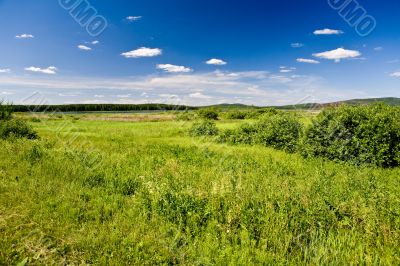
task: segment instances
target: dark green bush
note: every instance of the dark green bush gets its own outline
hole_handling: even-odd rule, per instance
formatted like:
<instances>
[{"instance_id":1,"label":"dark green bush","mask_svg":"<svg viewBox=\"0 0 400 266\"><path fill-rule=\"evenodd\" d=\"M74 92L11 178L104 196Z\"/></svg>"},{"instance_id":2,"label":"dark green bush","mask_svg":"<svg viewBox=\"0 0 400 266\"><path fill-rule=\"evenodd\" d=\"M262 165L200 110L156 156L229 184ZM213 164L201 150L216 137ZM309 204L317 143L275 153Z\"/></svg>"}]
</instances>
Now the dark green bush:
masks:
<instances>
[{"instance_id":1,"label":"dark green bush","mask_svg":"<svg viewBox=\"0 0 400 266\"><path fill-rule=\"evenodd\" d=\"M249 124L242 124L238 129L234 130L230 129L222 131L218 137L217 141L223 143L238 144L245 144L252 145L257 143L257 135L259 134L258 129L255 125Z\"/></svg>"},{"instance_id":2,"label":"dark green bush","mask_svg":"<svg viewBox=\"0 0 400 266\"><path fill-rule=\"evenodd\" d=\"M303 125L296 116L288 114L276 114L278 115L267 116L263 116L257 124L257 128L258 132L257 137L257 141L263 145L272 147L290 152L296 152L298 145L303 129Z\"/></svg>"},{"instance_id":3,"label":"dark green bush","mask_svg":"<svg viewBox=\"0 0 400 266\"><path fill-rule=\"evenodd\" d=\"M284 113L273 108L262 108L264 109L260 109L248 112L246 118L247 119L257 119L263 116L271 116L279 114L280 114Z\"/></svg>"},{"instance_id":4,"label":"dark green bush","mask_svg":"<svg viewBox=\"0 0 400 266\"><path fill-rule=\"evenodd\" d=\"M12 110L11 105L7 104L0 100L0 121L5 120L10 120L12 117Z\"/></svg>"},{"instance_id":5,"label":"dark green bush","mask_svg":"<svg viewBox=\"0 0 400 266\"><path fill-rule=\"evenodd\" d=\"M233 120L255 119L257 119L261 117L262 116L270 116L278 114L279 112L278 110L271 108L262 108L264 109L246 110L239 110L229 111L224 114L224 118L226 119Z\"/></svg>"},{"instance_id":6,"label":"dark green bush","mask_svg":"<svg viewBox=\"0 0 400 266\"><path fill-rule=\"evenodd\" d=\"M38 137L37 134L26 122L19 119L14 119L10 120L0 121L0 138L5 139L14 137L16 138L20 138L35 139Z\"/></svg>"},{"instance_id":7,"label":"dark green bush","mask_svg":"<svg viewBox=\"0 0 400 266\"><path fill-rule=\"evenodd\" d=\"M186 111L178 113L176 119L179 121L193 121L197 119L197 114L195 112L191 111Z\"/></svg>"},{"instance_id":8,"label":"dark green bush","mask_svg":"<svg viewBox=\"0 0 400 266\"><path fill-rule=\"evenodd\" d=\"M218 120L218 117L219 115L217 111L211 108L212 109L200 109L198 112L198 116L203 119L214 120Z\"/></svg>"},{"instance_id":9,"label":"dark green bush","mask_svg":"<svg viewBox=\"0 0 400 266\"><path fill-rule=\"evenodd\" d=\"M236 110L234 111L230 111L224 114L225 118L225 119L234 120L242 120L246 119L249 112L245 111L242 111Z\"/></svg>"},{"instance_id":10,"label":"dark green bush","mask_svg":"<svg viewBox=\"0 0 400 266\"><path fill-rule=\"evenodd\" d=\"M190 135L193 136L213 136L218 134L218 130L216 126L215 122L214 122L210 120L204 120L202 121L196 121L191 128L189 132Z\"/></svg>"},{"instance_id":11,"label":"dark green bush","mask_svg":"<svg viewBox=\"0 0 400 266\"><path fill-rule=\"evenodd\" d=\"M343 106L325 110L315 119L310 127L306 130L302 146L302 154L307 157L310 156L319 156L333 160L350 162L356 164L371 164L383 167L392 167L400 165L400 109L382 104L377 105L356 107L352 106Z\"/></svg>"},{"instance_id":12,"label":"dark green bush","mask_svg":"<svg viewBox=\"0 0 400 266\"><path fill-rule=\"evenodd\" d=\"M303 130L302 125L298 118L292 115L283 113L272 115L266 115L253 124L245 124L235 130L228 130L224 131L219 135L218 140L221 142L225 142L233 144L260 144L266 146L272 147L290 152L295 152Z\"/></svg>"}]
</instances>

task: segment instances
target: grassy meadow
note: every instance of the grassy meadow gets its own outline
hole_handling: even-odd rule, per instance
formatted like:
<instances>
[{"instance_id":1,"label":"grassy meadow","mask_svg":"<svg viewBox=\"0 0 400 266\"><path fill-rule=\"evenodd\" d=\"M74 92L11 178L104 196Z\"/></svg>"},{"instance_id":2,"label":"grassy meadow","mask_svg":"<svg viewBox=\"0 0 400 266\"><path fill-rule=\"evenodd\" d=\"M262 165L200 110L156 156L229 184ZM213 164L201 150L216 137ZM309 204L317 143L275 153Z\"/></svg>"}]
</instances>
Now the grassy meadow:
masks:
<instances>
[{"instance_id":1,"label":"grassy meadow","mask_svg":"<svg viewBox=\"0 0 400 266\"><path fill-rule=\"evenodd\" d=\"M159 114L94 114L59 116L44 116L34 119L26 115L17 115L28 121L38 133L40 140L13 139L0 141L0 265L94 264L99 265L260 265L400 265L400 168L385 169L371 166L357 166L314 158L304 158L297 153L292 154L260 146L218 144L212 137L189 137L188 131L193 122L178 121L169 113ZM237 120L221 120L216 122L219 129L236 128L245 122ZM304 124L310 123L310 117L303 113L301 119Z\"/></svg>"}]
</instances>

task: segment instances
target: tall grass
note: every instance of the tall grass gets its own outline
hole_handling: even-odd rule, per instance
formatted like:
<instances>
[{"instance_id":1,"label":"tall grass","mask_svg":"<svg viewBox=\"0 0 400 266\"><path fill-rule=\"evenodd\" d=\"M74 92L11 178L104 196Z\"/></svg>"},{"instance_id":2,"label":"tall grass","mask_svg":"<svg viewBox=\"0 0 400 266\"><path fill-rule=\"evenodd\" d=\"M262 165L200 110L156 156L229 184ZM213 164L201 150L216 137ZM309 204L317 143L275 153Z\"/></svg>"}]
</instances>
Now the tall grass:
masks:
<instances>
[{"instance_id":1,"label":"tall grass","mask_svg":"<svg viewBox=\"0 0 400 266\"><path fill-rule=\"evenodd\" d=\"M400 213L400 170L338 164L314 158L306 159L296 154L290 154L258 146L231 146L212 143L187 136L188 124L180 122L134 123L75 120L76 131L72 132L62 126L63 120L43 121L34 125L43 139L34 141L18 140L11 142L0 140L0 264L67 264L156 265L160 264L241 265L265 264L270 265L372 265L399 265ZM90 153L78 146L88 138L101 153L102 163L93 170L85 159ZM70 146L68 140L77 134L76 146ZM223 122L218 122L219 127L224 126Z\"/></svg>"}]
</instances>

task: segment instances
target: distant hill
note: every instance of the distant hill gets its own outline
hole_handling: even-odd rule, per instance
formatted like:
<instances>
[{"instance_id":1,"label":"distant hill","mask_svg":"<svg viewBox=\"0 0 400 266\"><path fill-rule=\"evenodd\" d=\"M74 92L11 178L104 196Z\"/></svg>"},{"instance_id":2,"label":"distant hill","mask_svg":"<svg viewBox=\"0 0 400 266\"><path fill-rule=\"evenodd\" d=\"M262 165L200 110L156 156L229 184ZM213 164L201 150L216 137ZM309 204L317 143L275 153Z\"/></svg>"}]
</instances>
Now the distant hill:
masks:
<instances>
[{"instance_id":1,"label":"distant hill","mask_svg":"<svg viewBox=\"0 0 400 266\"><path fill-rule=\"evenodd\" d=\"M400 106L400 98L388 97L386 98L377 98L361 99L357 99L327 103L322 104L316 103L312 103L293 105L281 106L277 106L274 108L286 110L295 109L305 110L306 109L318 109L335 106L338 106L342 104L352 105L356 106L361 105L367 105L381 102L387 104L391 106Z\"/></svg>"},{"instance_id":2,"label":"distant hill","mask_svg":"<svg viewBox=\"0 0 400 266\"><path fill-rule=\"evenodd\" d=\"M91 112L109 112L150 111L172 111L195 110L205 108L213 108L224 111L238 109L251 109L266 108L241 104L223 104L200 107L196 107L180 105L156 104L72 104L70 105L53 105L39 106L13 105L12 107L15 112ZM305 110L316 109L316 110L332 106L337 106L341 104L358 105L366 105L379 102L382 102L392 106L400 106L400 98L389 97L389 98L356 99L344 101L320 104L316 103L311 103L294 105L280 106L270 106L270 107L283 110Z\"/></svg>"}]
</instances>

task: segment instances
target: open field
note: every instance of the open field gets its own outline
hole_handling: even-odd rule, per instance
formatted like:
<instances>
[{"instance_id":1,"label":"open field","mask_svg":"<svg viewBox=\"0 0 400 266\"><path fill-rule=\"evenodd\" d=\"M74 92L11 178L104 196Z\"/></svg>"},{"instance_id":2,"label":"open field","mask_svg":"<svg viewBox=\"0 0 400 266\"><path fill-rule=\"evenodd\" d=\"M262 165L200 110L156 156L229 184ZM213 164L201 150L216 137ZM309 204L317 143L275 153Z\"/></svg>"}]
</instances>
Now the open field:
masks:
<instances>
[{"instance_id":1,"label":"open field","mask_svg":"<svg viewBox=\"0 0 400 266\"><path fill-rule=\"evenodd\" d=\"M359 167L317 159L305 159L298 155L259 146L234 146L216 143L210 138L192 138L186 134L192 123L175 121L167 114L146 115L147 119L139 119L140 115L71 115L66 118L42 117L37 122L30 122L39 134L41 140L0 140L0 264L96 264L107 265L142 264L251 265L255 264L294 265L400 265L400 168L384 169L366 166ZM243 121L217 121L218 128L236 128ZM302 121L309 124L309 117L303 114Z\"/></svg>"}]
</instances>

